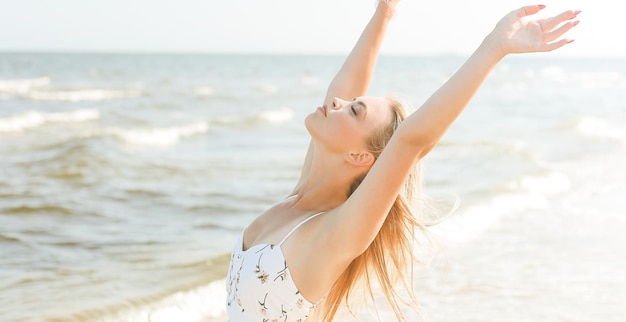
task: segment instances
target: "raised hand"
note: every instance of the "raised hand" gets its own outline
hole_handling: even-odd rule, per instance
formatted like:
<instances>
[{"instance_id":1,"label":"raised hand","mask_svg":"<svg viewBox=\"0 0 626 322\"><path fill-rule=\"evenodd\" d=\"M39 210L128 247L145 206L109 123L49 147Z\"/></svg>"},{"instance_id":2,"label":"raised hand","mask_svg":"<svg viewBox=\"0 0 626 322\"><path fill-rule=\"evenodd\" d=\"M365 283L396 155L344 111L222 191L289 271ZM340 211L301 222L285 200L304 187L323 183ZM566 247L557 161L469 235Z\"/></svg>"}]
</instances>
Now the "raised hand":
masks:
<instances>
[{"instance_id":1,"label":"raised hand","mask_svg":"<svg viewBox=\"0 0 626 322\"><path fill-rule=\"evenodd\" d=\"M532 5L523 7L513 11L508 14L499 21L495 28L489 36L497 45L504 55L512 53L546 52L557 49L573 41L568 39L558 39L579 23L579 20L574 20L580 12L570 10L549 18L534 20L528 18L546 7L542 5Z\"/></svg>"},{"instance_id":2,"label":"raised hand","mask_svg":"<svg viewBox=\"0 0 626 322\"><path fill-rule=\"evenodd\" d=\"M376 1L380 4L382 1L383 5L389 5L395 8L400 1L401 0L378 0Z\"/></svg>"}]
</instances>

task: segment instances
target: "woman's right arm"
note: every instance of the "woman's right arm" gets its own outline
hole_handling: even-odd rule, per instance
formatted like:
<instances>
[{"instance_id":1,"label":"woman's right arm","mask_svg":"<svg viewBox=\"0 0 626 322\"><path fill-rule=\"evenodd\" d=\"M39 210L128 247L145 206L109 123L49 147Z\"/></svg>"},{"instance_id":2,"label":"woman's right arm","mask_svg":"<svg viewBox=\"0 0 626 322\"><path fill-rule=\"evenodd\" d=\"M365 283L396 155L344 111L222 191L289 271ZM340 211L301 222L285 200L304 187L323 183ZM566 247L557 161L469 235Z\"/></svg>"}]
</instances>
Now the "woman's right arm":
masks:
<instances>
[{"instance_id":1,"label":"woman's right arm","mask_svg":"<svg viewBox=\"0 0 626 322\"><path fill-rule=\"evenodd\" d=\"M386 30L399 0L390 0L386 1L379 1L375 11L350 53L328 87L323 104L330 106L333 98L337 97L348 100L365 95L370 85ZM295 194L308 176L313 150L312 142L310 142L299 180L291 194Z\"/></svg>"}]
</instances>

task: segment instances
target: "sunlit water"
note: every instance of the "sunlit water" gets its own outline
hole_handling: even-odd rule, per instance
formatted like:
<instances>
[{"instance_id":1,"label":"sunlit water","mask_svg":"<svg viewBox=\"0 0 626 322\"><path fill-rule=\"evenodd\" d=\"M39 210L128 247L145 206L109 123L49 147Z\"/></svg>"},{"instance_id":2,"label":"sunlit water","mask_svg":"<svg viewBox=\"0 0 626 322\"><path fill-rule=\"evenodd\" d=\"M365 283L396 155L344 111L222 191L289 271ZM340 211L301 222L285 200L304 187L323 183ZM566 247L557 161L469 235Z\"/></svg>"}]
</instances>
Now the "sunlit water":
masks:
<instances>
[{"instance_id":1,"label":"sunlit water","mask_svg":"<svg viewBox=\"0 0 626 322\"><path fill-rule=\"evenodd\" d=\"M228 255L238 234L256 215L289 193L297 179L308 141L302 118L319 106L327 85L344 58L329 56L122 55L68 54L0 54L0 321L225 321L225 276ZM436 321L619 321L626 313L626 257L624 251L626 224L626 59L559 59L546 56L507 57L496 69L466 111L425 162L426 192L435 198L460 198L461 206L433 231L443 248L428 269L420 270L416 288L426 317ZM381 57L371 91L372 95L396 94L418 107L462 62L462 57ZM374 314L363 310L363 320L375 320ZM380 314L384 322L392 312L383 308Z\"/></svg>"}]
</instances>

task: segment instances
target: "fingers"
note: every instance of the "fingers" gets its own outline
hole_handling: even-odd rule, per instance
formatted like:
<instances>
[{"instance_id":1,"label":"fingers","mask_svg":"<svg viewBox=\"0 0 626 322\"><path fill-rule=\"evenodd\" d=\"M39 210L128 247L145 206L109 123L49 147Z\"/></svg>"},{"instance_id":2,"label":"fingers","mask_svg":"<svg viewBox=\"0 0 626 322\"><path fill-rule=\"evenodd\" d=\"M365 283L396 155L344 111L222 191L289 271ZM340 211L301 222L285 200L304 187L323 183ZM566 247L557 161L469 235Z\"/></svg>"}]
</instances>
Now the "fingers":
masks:
<instances>
[{"instance_id":1,"label":"fingers","mask_svg":"<svg viewBox=\"0 0 626 322\"><path fill-rule=\"evenodd\" d=\"M525 6L514 11L512 12L519 18L523 18L523 17L532 15L537 13L541 10L545 8L545 5L532 5L528 6Z\"/></svg>"},{"instance_id":2,"label":"fingers","mask_svg":"<svg viewBox=\"0 0 626 322\"><path fill-rule=\"evenodd\" d=\"M570 10L562 13L556 16L550 18L544 19L541 22L541 26L544 31L549 31L553 29L563 22L569 20L576 18L577 16L581 11L574 11Z\"/></svg>"},{"instance_id":3,"label":"fingers","mask_svg":"<svg viewBox=\"0 0 626 322\"><path fill-rule=\"evenodd\" d=\"M579 20L573 21L569 21L554 30L557 26L565 21L576 18L580 11L566 11L554 17L546 19L540 23L541 27L545 31L544 38L545 45L542 51L551 51L559 48L569 43L573 42L573 40L562 39L555 42L554 41L579 24Z\"/></svg>"},{"instance_id":4,"label":"fingers","mask_svg":"<svg viewBox=\"0 0 626 322\"><path fill-rule=\"evenodd\" d=\"M564 24L560 27L550 32L544 34L544 41L547 42L551 42L557 39L571 29L577 25L578 25L579 21L571 21Z\"/></svg>"},{"instance_id":5,"label":"fingers","mask_svg":"<svg viewBox=\"0 0 626 322\"><path fill-rule=\"evenodd\" d=\"M546 52L555 50L564 46L574 41L575 40L571 40L563 39L562 40L555 42L546 44L542 47L540 51Z\"/></svg>"}]
</instances>

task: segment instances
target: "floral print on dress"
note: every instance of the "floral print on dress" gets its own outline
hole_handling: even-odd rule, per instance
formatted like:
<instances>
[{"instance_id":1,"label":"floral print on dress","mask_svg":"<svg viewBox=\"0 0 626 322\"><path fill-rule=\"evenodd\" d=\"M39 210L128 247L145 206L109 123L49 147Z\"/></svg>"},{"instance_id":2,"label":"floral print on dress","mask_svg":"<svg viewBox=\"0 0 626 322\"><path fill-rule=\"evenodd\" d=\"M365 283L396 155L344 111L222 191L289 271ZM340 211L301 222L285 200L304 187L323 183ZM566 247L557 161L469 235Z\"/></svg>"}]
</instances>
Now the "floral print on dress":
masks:
<instances>
[{"instance_id":1,"label":"floral print on dress","mask_svg":"<svg viewBox=\"0 0 626 322\"><path fill-rule=\"evenodd\" d=\"M286 261L282 252L281 245L302 223L286 235L278 245L264 244L257 244L243 251L243 233L236 244L232 255L227 277L226 285L228 293L227 300L227 311L231 322L246 322L250 321L267 322L301 322L306 319L310 310L316 306L304 298L293 281ZM304 222L314 217L310 217Z\"/></svg>"},{"instance_id":2,"label":"floral print on dress","mask_svg":"<svg viewBox=\"0 0 626 322\"><path fill-rule=\"evenodd\" d=\"M266 301L267 299L268 293L266 293L262 303L260 300L259 303L261 306L261 314L265 316L266 314L267 316L267 309L268 309L266 305Z\"/></svg>"},{"instance_id":3,"label":"floral print on dress","mask_svg":"<svg viewBox=\"0 0 626 322\"><path fill-rule=\"evenodd\" d=\"M261 281L262 285L266 283L269 276L269 275L266 271L261 269L260 264L263 254L262 253L260 257L259 255L259 259L254 272L257 274L257 278Z\"/></svg>"},{"instance_id":4,"label":"floral print on dress","mask_svg":"<svg viewBox=\"0 0 626 322\"><path fill-rule=\"evenodd\" d=\"M284 263L284 268L277 273L277 277L273 280L275 281L280 278L283 282L287 277L288 279L288 268L285 260Z\"/></svg>"}]
</instances>

